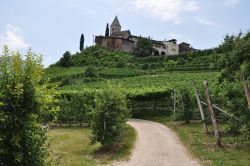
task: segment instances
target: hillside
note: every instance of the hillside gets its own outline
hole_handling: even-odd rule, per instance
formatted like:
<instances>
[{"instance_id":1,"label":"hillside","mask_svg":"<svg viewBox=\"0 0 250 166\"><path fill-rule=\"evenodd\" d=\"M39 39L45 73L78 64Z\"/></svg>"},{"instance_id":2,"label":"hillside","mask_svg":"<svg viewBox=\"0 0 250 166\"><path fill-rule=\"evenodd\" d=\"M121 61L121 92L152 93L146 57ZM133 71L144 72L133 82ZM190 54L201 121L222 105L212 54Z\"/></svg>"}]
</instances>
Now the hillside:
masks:
<instances>
[{"instance_id":1,"label":"hillside","mask_svg":"<svg viewBox=\"0 0 250 166\"><path fill-rule=\"evenodd\" d=\"M95 77L108 78L116 78L136 76L146 75L151 74L151 75L160 74L171 71L217 71L218 67L216 63L219 55L213 50L209 50L199 51L193 53L183 54L176 56L153 56L142 58L137 57L134 55L123 52L118 51L114 51L100 47L94 46L85 49L82 53L78 53L71 56L70 61L70 67L64 68L60 66L58 61L56 64L50 66L46 71L47 76L54 81L61 81L67 79L83 78L86 69L91 68L95 73Z\"/></svg>"}]
</instances>

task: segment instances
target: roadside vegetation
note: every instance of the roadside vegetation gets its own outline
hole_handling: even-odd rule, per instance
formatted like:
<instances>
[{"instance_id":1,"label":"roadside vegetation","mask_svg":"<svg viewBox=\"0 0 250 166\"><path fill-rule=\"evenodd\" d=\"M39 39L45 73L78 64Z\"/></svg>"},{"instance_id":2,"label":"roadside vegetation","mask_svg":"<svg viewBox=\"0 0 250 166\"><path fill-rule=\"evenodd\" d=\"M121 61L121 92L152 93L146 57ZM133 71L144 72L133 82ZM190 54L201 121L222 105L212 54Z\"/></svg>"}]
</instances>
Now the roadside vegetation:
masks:
<instances>
[{"instance_id":1,"label":"roadside vegetation","mask_svg":"<svg viewBox=\"0 0 250 166\"><path fill-rule=\"evenodd\" d=\"M127 125L123 131L121 135L120 139L116 146L114 146L110 151L106 151L102 148L101 143L91 144L91 140L89 136L91 135L91 129L88 127L83 127L75 126L71 127L65 126L58 128L53 129L48 132L48 136L51 142L50 150L50 154L51 154L47 160L51 161L53 165L78 166L93 166L103 164L107 164L115 160L127 160L130 153L131 153L136 138L136 134L135 129Z\"/></svg>"},{"instance_id":2,"label":"roadside vegetation","mask_svg":"<svg viewBox=\"0 0 250 166\"><path fill-rule=\"evenodd\" d=\"M223 144L223 148L219 148L215 145L214 141L213 129L211 125L208 126L209 134L207 135L204 133L202 124L198 121L192 121L188 124L183 121L173 121L172 117L161 115L163 116L144 116L143 119L151 120L157 122L161 123L169 127L176 132L180 139L192 154L192 155L196 157L200 160L202 165L211 165L222 166L226 165L231 166L244 166L249 165L250 159L250 141L245 139L243 135L238 135L232 136L224 132L221 133L222 137ZM218 124L220 131L227 131L228 127L229 127L227 123Z\"/></svg>"}]
</instances>

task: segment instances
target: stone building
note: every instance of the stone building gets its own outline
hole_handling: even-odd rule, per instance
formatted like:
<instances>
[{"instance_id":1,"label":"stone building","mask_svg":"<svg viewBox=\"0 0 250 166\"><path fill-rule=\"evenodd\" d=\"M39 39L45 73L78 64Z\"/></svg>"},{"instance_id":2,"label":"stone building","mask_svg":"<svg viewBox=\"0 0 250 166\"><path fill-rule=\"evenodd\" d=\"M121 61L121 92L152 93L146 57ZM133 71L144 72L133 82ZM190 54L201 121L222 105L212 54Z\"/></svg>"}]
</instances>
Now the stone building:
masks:
<instances>
[{"instance_id":1,"label":"stone building","mask_svg":"<svg viewBox=\"0 0 250 166\"><path fill-rule=\"evenodd\" d=\"M108 48L115 50L118 50L128 52L133 52L134 46L134 41L130 40L130 38L131 34L129 30L123 31L121 31L121 26L119 22L117 15L114 20L110 26L110 36L107 37L103 36L97 36L95 37L95 41L96 45L102 46Z\"/></svg>"},{"instance_id":2,"label":"stone building","mask_svg":"<svg viewBox=\"0 0 250 166\"><path fill-rule=\"evenodd\" d=\"M142 36L136 36L131 34L130 30L121 31L122 28L118 18L117 15L110 26L110 36L97 36L95 37L95 41L96 45L102 46L108 48L115 50L118 50L128 52L133 52L133 51L136 47L138 40ZM153 49L158 50L151 54L156 55L175 55L179 54L179 46L176 39L168 40L161 41L153 40L149 38L149 39L153 44Z\"/></svg>"}]
</instances>

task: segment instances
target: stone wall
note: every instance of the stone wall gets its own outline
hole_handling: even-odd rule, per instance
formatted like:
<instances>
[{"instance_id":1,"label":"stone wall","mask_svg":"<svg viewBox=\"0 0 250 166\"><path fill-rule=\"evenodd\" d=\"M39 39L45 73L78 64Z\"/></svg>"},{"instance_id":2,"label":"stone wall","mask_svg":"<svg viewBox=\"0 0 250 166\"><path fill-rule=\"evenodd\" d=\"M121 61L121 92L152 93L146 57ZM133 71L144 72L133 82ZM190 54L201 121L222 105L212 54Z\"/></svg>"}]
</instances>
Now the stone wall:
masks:
<instances>
[{"instance_id":1,"label":"stone wall","mask_svg":"<svg viewBox=\"0 0 250 166\"><path fill-rule=\"evenodd\" d=\"M95 41L96 45L98 45L104 47L109 48L113 50L116 50L128 52L132 52L134 48L134 42L129 40L120 38L106 37L100 36L96 36Z\"/></svg>"}]
</instances>

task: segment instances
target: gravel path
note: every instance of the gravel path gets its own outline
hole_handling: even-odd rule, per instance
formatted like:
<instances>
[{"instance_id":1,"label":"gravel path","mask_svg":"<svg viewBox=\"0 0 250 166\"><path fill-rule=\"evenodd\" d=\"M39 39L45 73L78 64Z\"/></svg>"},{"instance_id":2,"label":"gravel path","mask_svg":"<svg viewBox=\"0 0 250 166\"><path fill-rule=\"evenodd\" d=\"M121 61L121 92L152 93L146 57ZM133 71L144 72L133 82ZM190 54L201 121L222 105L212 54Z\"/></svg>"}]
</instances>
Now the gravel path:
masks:
<instances>
[{"instance_id":1,"label":"gravel path","mask_svg":"<svg viewBox=\"0 0 250 166\"><path fill-rule=\"evenodd\" d=\"M144 120L130 119L128 123L136 129L137 133L137 140L133 151L129 161L124 161L117 163L111 164L114 166L198 166L200 163L189 155L186 149L182 144L176 135L172 130L161 124L149 121Z\"/></svg>"}]
</instances>

